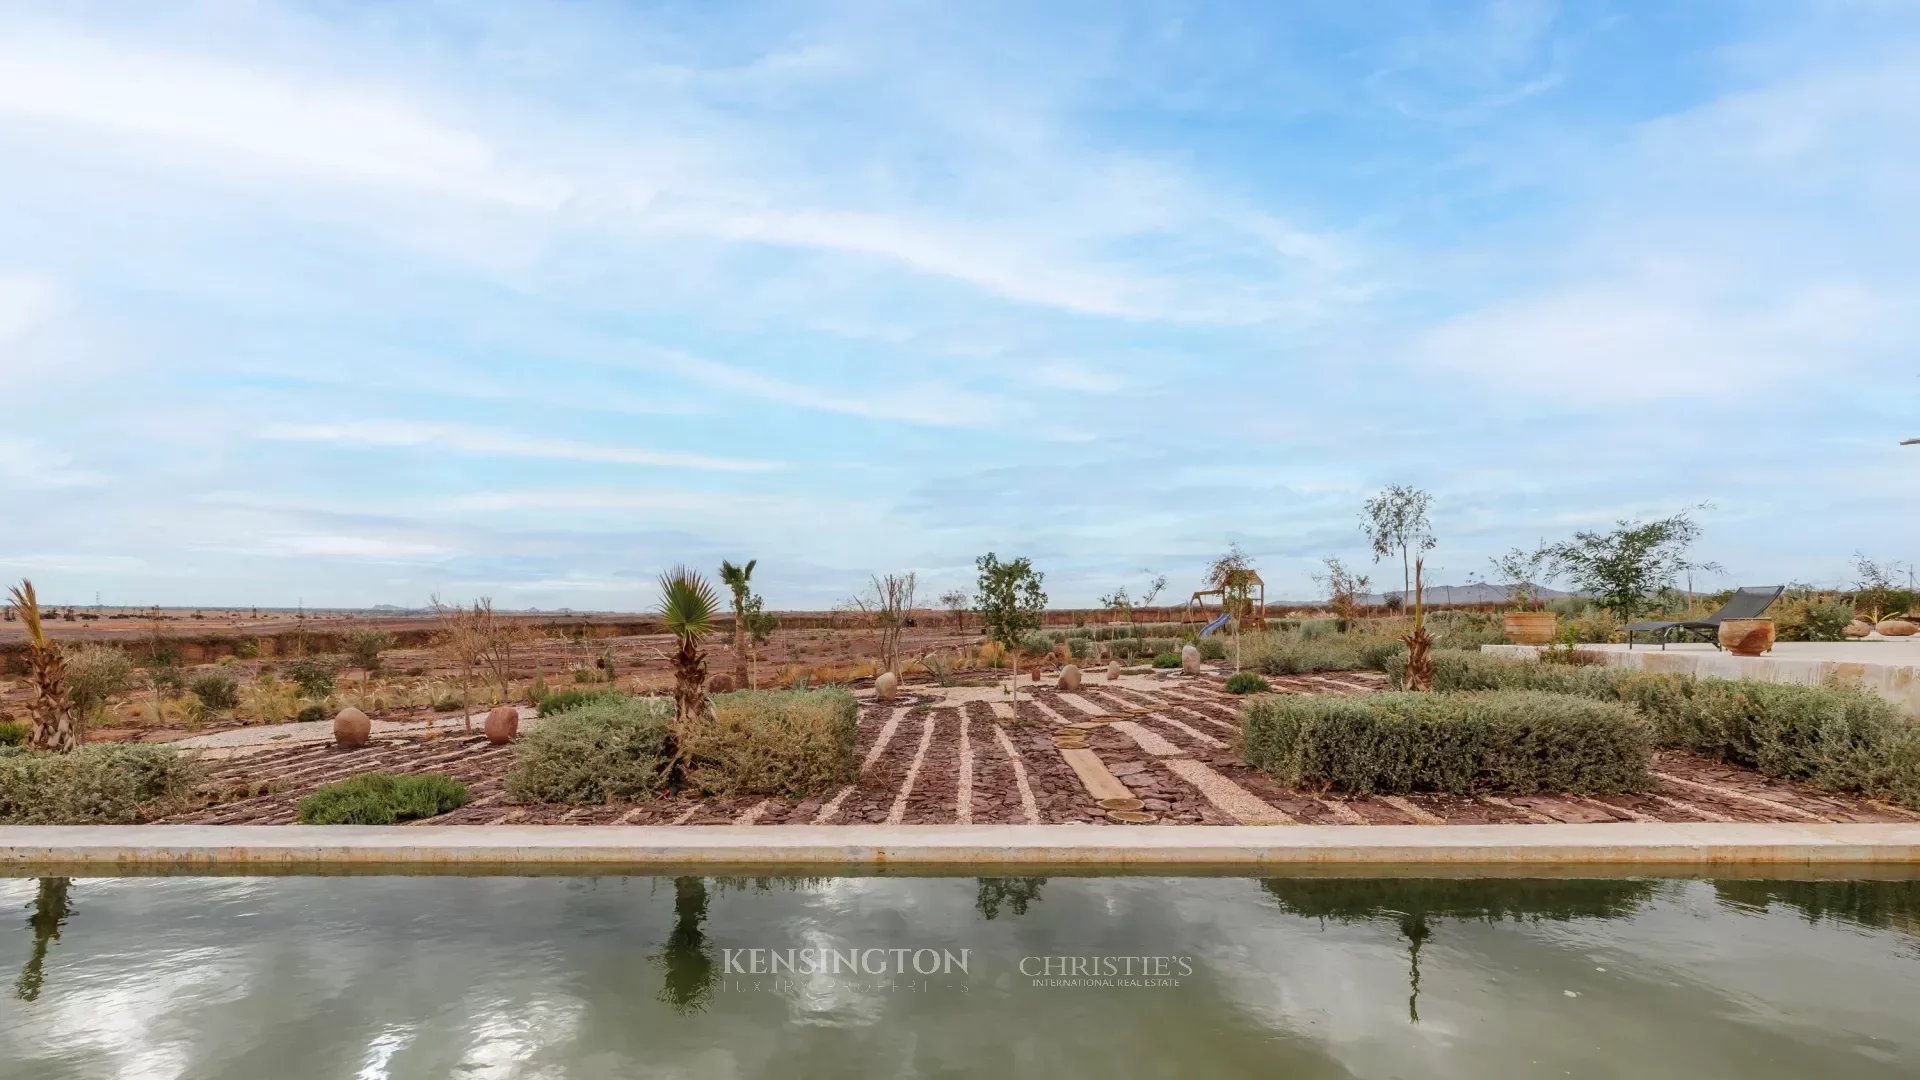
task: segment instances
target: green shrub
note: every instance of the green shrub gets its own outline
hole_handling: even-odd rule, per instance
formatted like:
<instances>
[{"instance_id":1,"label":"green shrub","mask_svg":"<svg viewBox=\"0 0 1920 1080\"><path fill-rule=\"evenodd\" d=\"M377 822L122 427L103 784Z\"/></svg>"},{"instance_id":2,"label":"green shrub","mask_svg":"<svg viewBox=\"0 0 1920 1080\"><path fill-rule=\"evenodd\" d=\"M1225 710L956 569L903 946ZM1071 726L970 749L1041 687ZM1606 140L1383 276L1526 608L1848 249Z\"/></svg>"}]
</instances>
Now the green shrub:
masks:
<instances>
[{"instance_id":1,"label":"green shrub","mask_svg":"<svg viewBox=\"0 0 1920 1080\"><path fill-rule=\"evenodd\" d=\"M66 668L64 681L69 696L83 720L105 704L111 696L125 692L132 686L133 664L131 657L122 649L104 644L88 643L61 649Z\"/></svg>"},{"instance_id":2,"label":"green shrub","mask_svg":"<svg viewBox=\"0 0 1920 1080\"><path fill-rule=\"evenodd\" d=\"M1228 650L1228 643L1218 637L1198 638L1194 643L1199 652L1202 659L1208 661L1223 661L1227 658Z\"/></svg>"},{"instance_id":3,"label":"green shrub","mask_svg":"<svg viewBox=\"0 0 1920 1080\"><path fill-rule=\"evenodd\" d=\"M1855 617L1853 606L1832 598L1784 598L1769 611L1775 625L1777 639L1783 641L1844 641L1844 629Z\"/></svg>"},{"instance_id":4,"label":"green shrub","mask_svg":"<svg viewBox=\"0 0 1920 1080\"><path fill-rule=\"evenodd\" d=\"M129 824L149 820L185 808L204 772L196 757L162 745L94 744L63 754L11 748L0 755L0 824Z\"/></svg>"},{"instance_id":5,"label":"green shrub","mask_svg":"<svg viewBox=\"0 0 1920 1080\"><path fill-rule=\"evenodd\" d=\"M800 795L822 792L854 780L858 769L856 753L858 706L853 694L843 689L782 691L747 691L713 696L709 714L686 724L681 732L680 750L689 764L691 780L704 792L721 795L751 794Z\"/></svg>"},{"instance_id":6,"label":"green shrub","mask_svg":"<svg viewBox=\"0 0 1920 1080\"><path fill-rule=\"evenodd\" d=\"M1084 637L1073 637L1068 639L1068 643L1070 654L1074 659L1083 660L1093 655L1093 647L1091 641Z\"/></svg>"},{"instance_id":7,"label":"green shrub","mask_svg":"<svg viewBox=\"0 0 1920 1080\"><path fill-rule=\"evenodd\" d=\"M1306 623L1300 633L1274 632L1245 635L1241 642L1243 664L1268 675L1290 675L1329 671L1382 670L1391 656L1404 655L1404 646L1394 638L1358 632L1342 634L1329 631L1305 632L1306 627L1322 624Z\"/></svg>"},{"instance_id":8,"label":"green shrub","mask_svg":"<svg viewBox=\"0 0 1920 1080\"><path fill-rule=\"evenodd\" d=\"M188 689L206 708L216 710L230 710L237 706L239 698L239 688L237 680L232 676L223 672L207 672L195 676L189 681Z\"/></svg>"},{"instance_id":9,"label":"green shrub","mask_svg":"<svg viewBox=\"0 0 1920 1080\"><path fill-rule=\"evenodd\" d=\"M442 775L397 775L386 773L368 773L325 785L299 800L296 819L303 824L389 825L404 821L434 817L466 805L469 795L466 784Z\"/></svg>"},{"instance_id":10,"label":"green shrub","mask_svg":"<svg viewBox=\"0 0 1920 1080\"><path fill-rule=\"evenodd\" d=\"M235 640L232 644L232 653L235 658L246 660L257 658L259 651L259 643L257 638L249 637L244 637Z\"/></svg>"},{"instance_id":11,"label":"green shrub","mask_svg":"<svg viewBox=\"0 0 1920 1080\"><path fill-rule=\"evenodd\" d=\"M10 721L0 721L0 747L24 745L30 734L30 727L26 724Z\"/></svg>"},{"instance_id":12,"label":"green shrub","mask_svg":"<svg viewBox=\"0 0 1920 1080\"><path fill-rule=\"evenodd\" d=\"M1234 674L1226 680L1225 688L1228 692L1239 695L1268 692L1272 686L1256 672L1242 671Z\"/></svg>"},{"instance_id":13,"label":"green shrub","mask_svg":"<svg viewBox=\"0 0 1920 1080\"><path fill-rule=\"evenodd\" d=\"M1152 659L1152 667L1166 669L1177 668L1181 666L1180 656L1176 653L1169 651L1156 654Z\"/></svg>"},{"instance_id":14,"label":"green shrub","mask_svg":"<svg viewBox=\"0 0 1920 1080\"><path fill-rule=\"evenodd\" d=\"M345 648L347 656L353 666L373 671L379 667L381 654L393 646L395 639L393 634L387 630L375 628L360 628L348 632L345 637Z\"/></svg>"},{"instance_id":15,"label":"green shrub","mask_svg":"<svg viewBox=\"0 0 1920 1080\"><path fill-rule=\"evenodd\" d=\"M594 690L566 689L545 694L537 700L538 713L542 718L569 711L586 705L604 702L626 700L626 695L610 689Z\"/></svg>"},{"instance_id":16,"label":"green shrub","mask_svg":"<svg viewBox=\"0 0 1920 1080\"><path fill-rule=\"evenodd\" d=\"M294 717L295 722L311 723L325 721L329 719L328 711L323 704L314 703L303 706Z\"/></svg>"},{"instance_id":17,"label":"green shrub","mask_svg":"<svg viewBox=\"0 0 1920 1080\"><path fill-rule=\"evenodd\" d=\"M1881 797L1909 806L1920 806L1920 727L1896 705L1866 691L1845 687L1828 687L1703 678L1692 683L1691 693L1664 705L1654 717L1660 742L1752 768L1770 776L1803 782L1823 789Z\"/></svg>"},{"instance_id":18,"label":"green shrub","mask_svg":"<svg viewBox=\"0 0 1920 1080\"><path fill-rule=\"evenodd\" d=\"M1637 791L1650 788L1651 729L1631 709L1621 704L1534 691L1458 694L1394 693L1355 697L1261 696L1242 708L1242 749L1246 760L1286 785L1360 794L1436 791L1462 795L1480 792L1530 793L1544 791L1598 793Z\"/></svg>"},{"instance_id":19,"label":"green shrub","mask_svg":"<svg viewBox=\"0 0 1920 1080\"><path fill-rule=\"evenodd\" d=\"M668 725L673 713L672 701L664 698L620 699L588 703L541 721L521 735L503 783L507 800L516 803L596 803L653 798L664 790L668 777Z\"/></svg>"},{"instance_id":20,"label":"green shrub","mask_svg":"<svg viewBox=\"0 0 1920 1080\"><path fill-rule=\"evenodd\" d=\"M286 677L297 686L303 696L321 699L331 694L335 687L335 681L339 668L339 660L330 656L299 657L288 662L283 670Z\"/></svg>"},{"instance_id":21,"label":"green shrub","mask_svg":"<svg viewBox=\"0 0 1920 1080\"><path fill-rule=\"evenodd\" d=\"M1858 688L1715 679L1611 667L1556 665L1470 653L1435 653L1434 691L1531 690L1568 694L1632 705L1651 725L1657 745L1676 747L1833 791L1863 794L1920 809L1920 725L1895 705ZM1404 661L1389 667L1390 686L1404 686Z\"/></svg>"}]
</instances>

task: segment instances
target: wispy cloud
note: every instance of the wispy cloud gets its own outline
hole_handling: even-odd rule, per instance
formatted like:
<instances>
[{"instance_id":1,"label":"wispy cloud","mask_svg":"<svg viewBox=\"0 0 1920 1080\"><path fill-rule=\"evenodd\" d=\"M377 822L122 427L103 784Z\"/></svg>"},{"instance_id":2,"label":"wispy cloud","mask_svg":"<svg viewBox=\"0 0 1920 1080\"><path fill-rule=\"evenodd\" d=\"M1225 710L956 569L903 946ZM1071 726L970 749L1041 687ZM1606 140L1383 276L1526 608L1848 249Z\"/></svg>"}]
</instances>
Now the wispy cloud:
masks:
<instances>
[{"instance_id":1,"label":"wispy cloud","mask_svg":"<svg viewBox=\"0 0 1920 1080\"><path fill-rule=\"evenodd\" d=\"M445 422L398 420L371 420L334 424L291 425L257 430L254 437L273 440L311 442L353 447L411 448L467 455L537 458L684 469L724 471L762 471L785 468L782 462L592 444L560 439L538 438Z\"/></svg>"},{"instance_id":2,"label":"wispy cloud","mask_svg":"<svg viewBox=\"0 0 1920 1080\"><path fill-rule=\"evenodd\" d=\"M0 436L0 490L48 491L57 489L97 487L108 483L108 477L103 473L78 465L72 455L30 438Z\"/></svg>"}]
</instances>

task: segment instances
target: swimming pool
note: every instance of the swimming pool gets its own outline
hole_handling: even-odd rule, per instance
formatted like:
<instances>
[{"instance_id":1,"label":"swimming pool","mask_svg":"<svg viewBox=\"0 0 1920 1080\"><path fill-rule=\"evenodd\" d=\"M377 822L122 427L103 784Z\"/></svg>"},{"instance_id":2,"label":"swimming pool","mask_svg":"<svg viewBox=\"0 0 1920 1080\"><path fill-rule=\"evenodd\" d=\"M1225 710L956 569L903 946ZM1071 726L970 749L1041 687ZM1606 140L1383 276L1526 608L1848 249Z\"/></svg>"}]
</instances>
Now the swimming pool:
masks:
<instances>
[{"instance_id":1,"label":"swimming pool","mask_svg":"<svg viewBox=\"0 0 1920 1080\"><path fill-rule=\"evenodd\" d=\"M1920 1070L1920 883L1910 880L1244 877L666 877L598 876L17 877L0 880L0 957L17 972L0 1019L0 1075L30 1077L268 1077L997 1076L1104 1077L1911 1076Z\"/></svg>"}]
</instances>

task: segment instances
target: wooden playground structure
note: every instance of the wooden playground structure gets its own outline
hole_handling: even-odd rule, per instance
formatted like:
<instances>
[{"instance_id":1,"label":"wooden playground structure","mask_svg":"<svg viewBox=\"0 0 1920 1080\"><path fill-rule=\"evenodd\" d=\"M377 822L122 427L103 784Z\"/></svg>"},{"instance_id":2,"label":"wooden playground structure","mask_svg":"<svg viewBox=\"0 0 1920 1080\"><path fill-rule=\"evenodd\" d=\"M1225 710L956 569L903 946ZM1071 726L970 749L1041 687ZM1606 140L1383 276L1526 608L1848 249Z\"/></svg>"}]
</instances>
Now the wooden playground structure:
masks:
<instances>
[{"instance_id":1,"label":"wooden playground structure","mask_svg":"<svg viewBox=\"0 0 1920 1080\"><path fill-rule=\"evenodd\" d=\"M1210 626L1212 622L1232 614L1227 605L1227 597L1230 590L1225 585L1194 591L1183 612L1182 623L1195 622ZM1249 629L1265 629L1265 606L1264 583L1257 571L1248 568L1245 572L1248 610L1243 619ZM1210 610L1207 603L1208 598L1216 599L1220 605L1217 612Z\"/></svg>"}]
</instances>

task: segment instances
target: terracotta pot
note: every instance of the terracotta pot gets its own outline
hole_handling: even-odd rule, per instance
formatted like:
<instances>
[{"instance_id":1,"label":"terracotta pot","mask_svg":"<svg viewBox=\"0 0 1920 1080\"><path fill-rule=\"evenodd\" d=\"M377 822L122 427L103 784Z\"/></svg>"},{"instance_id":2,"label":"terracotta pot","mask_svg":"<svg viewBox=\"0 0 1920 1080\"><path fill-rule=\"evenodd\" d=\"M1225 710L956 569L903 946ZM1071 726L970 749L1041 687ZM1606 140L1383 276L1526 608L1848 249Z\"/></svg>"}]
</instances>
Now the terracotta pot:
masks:
<instances>
[{"instance_id":1,"label":"terracotta pot","mask_svg":"<svg viewBox=\"0 0 1920 1080\"><path fill-rule=\"evenodd\" d=\"M513 740L516 736L520 718L518 709L511 705L501 705L490 710L484 721L484 734L490 744L503 745Z\"/></svg>"},{"instance_id":2,"label":"terracotta pot","mask_svg":"<svg viewBox=\"0 0 1920 1080\"><path fill-rule=\"evenodd\" d=\"M1775 628L1772 618L1757 618L1753 619L1728 619L1719 624L1718 639L1722 647L1735 655L1744 656L1760 656L1771 649L1775 640Z\"/></svg>"},{"instance_id":3,"label":"terracotta pot","mask_svg":"<svg viewBox=\"0 0 1920 1080\"><path fill-rule=\"evenodd\" d=\"M1881 635L1888 637L1904 637L1914 635L1919 628L1914 623L1901 619L1888 619L1877 624L1875 628Z\"/></svg>"},{"instance_id":4,"label":"terracotta pot","mask_svg":"<svg viewBox=\"0 0 1920 1080\"><path fill-rule=\"evenodd\" d=\"M334 717L332 727L334 739L339 746L353 748L365 746L369 741L371 733L371 722L368 716L358 709L350 706L343 709Z\"/></svg>"},{"instance_id":5,"label":"terracotta pot","mask_svg":"<svg viewBox=\"0 0 1920 1080\"><path fill-rule=\"evenodd\" d=\"M1545 645L1553 642L1557 629L1557 619L1554 613L1549 611L1516 611L1503 614L1502 622L1505 635L1515 644L1528 645Z\"/></svg>"},{"instance_id":6,"label":"terracotta pot","mask_svg":"<svg viewBox=\"0 0 1920 1080\"><path fill-rule=\"evenodd\" d=\"M882 673L875 679L875 698L880 701L890 701L896 696L898 685L898 678L892 671Z\"/></svg>"},{"instance_id":7,"label":"terracotta pot","mask_svg":"<svg viewBox=\"0 0 1920 1080\"><path fill-rule=\"evenodd\" d=\"M1872 634L1875 628L1874 624L1862 620L1856 619L1843 629L1843 636L1848 639L1853 640L1863 639Z\"/></svg>"}]
</instances>

